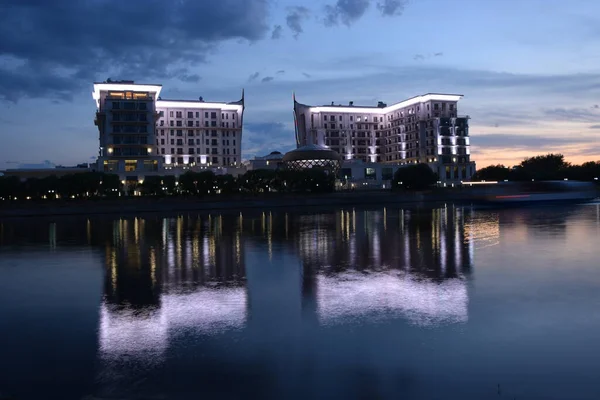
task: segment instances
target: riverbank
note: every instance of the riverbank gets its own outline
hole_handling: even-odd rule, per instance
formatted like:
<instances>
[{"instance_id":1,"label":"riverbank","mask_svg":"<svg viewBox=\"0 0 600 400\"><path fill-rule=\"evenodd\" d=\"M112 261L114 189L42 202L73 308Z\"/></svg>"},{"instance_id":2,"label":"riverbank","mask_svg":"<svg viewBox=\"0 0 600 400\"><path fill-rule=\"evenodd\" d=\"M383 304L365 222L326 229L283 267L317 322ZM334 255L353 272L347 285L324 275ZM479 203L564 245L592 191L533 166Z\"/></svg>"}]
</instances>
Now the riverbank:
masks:
<instances>
[{"instance_id":1,"label":"riverbank","mask_svg":"<svg viewBox=\"0 0 600 400\"><path fill-rule=\"evenodd\" d=\"M174 212L261 209L311 207L388 205L407 205L423 203L466 202L468 197L459 192L449 193L401 193L388 191L364 192L339 192L323 194L278 194L255 196L217 197L202 198L180 197L135 197L108 199L64 200L52 200L27 203L0 204L0 218L72 215L120 214L150 213L157 212Z\"/></svg>"}]
</instances>

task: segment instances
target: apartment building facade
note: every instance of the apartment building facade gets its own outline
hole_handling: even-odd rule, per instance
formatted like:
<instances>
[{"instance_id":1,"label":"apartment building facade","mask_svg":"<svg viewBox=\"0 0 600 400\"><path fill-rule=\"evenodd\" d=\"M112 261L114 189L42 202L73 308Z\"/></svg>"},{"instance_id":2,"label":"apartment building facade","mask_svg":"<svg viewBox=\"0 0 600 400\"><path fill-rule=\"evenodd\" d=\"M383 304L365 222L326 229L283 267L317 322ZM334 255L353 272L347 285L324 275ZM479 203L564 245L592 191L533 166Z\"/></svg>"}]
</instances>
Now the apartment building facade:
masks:
<instances>
[{"instance_id":1,"label":"apartment building facade","mask_svg":"<svg viewBox=\"0 0 600 400\"><path fill-rule=\"evenodd\" d=\"M294 112L297 147L312 144L328 147L342 155L345 160L357 159L366 162L377 162L403 165L417 163L427 163L444 182L456 182L470 179L475 172L475 165L470 159L469 117L458 115L458 102L463 95L428 93L389 106L381 102L376 106L355 106L352 101L347 105L310 106L297 102L294 94Z\"/></svg>"},{"instance_id":2,"label":"apartment building facade","mask_svg":"<svg viewBox=\"0 0 600 400\"><path fill-rule=\"evenodd\" d=\"M241 148L244 106L244 92L240 101L228 103L206 102L201 98L195 101L181 100L163 100L160 96L162 85L137 84L133 81L110 81L94 83L93 97L97 106L95 123L99 132L99 155L97 163L97 170L115 173L134 181L134 176L142 177L165 168L241 167Z\"/></svg>"},{"instance_id":3,"label":"apartment building facade","mask_svg":"<svg viewBox=\"0 0 600 400\"><path fill-rule=\"evenodd\" d=\"M236 102L222 103L206 102L202 99L195 101L165 100L157 100L156 105L158 116L156 128L157 132L156 150L158 154L164 157L164 164L166 168L177 166L226 167L241 167L241 150L244 104L244 96L242 92L242 99Z\"/></svg>"}]
</instances>

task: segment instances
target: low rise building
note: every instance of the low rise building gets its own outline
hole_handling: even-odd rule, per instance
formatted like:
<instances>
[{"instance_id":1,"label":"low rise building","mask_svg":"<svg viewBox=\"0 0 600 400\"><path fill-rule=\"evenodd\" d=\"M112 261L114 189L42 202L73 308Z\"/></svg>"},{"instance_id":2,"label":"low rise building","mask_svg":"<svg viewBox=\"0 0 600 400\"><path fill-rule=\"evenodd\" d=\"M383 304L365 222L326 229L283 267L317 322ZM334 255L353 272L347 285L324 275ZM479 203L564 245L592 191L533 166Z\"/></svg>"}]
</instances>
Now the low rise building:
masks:
<instances>
[{"instance_id":1,"label":"low rise building","mask_svg":"<svg viewBox=\"0 0 600 400\"><path fill-rule=\"evenodd\" d=\"M283 154L278 151L274 151L269 154L265 156L257 156L252 159L245 161L244 164L247 170L268 169L275 170L281 167L282 165Z\"/></svg>"}]
</instances>

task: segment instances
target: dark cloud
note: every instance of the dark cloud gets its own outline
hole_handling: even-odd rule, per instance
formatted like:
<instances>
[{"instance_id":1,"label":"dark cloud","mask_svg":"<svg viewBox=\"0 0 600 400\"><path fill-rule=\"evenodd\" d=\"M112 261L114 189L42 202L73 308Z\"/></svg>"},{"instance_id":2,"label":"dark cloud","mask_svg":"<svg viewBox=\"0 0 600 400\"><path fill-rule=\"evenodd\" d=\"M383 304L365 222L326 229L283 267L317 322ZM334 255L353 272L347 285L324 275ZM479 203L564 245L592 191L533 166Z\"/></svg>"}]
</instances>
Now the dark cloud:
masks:
<instances>
[{"instance_id":1,"label":"dark cloud","mask_svg":"<svg viewBox=\"0 0 600 400\"><path fill-rule=\"evenodd\" d=\"M436 57L443 56L443 52L436 52L438 53L434 53L434 57Z\"/></svg>"},{"instance_id":2,"label":"dark cloud","mask_svg":"<svg viewBox=\"0 0 600 400\"><path fill-rule=\"evenodd\" d=\"M281 25L275 25L271 34L271 39L276 40L281 38L282 36L282 31L283 29Z\"/></svg>"},{"instance_id":3,"label":"dark cloud","mask_svg":"<svg viewBox=\"0 0 600 400\"><path fill-rule=\"evenodd\" d=\"M294 38L296 38L303 32L302 23L310 16L310 12L307 7L300 6L288 7L288 13L286 17L286 23L289 28L293 33Z\"/></svg>"},{"instance_id":4,"label":"dark cloud","mask_svg":"<svg viewBox=\"0 0 600 400\"><path fill-rule=\"evenodd\" d=\"M421 54L418 54L414 55L413 59L417 61L420 61L425 59L425 56Z\"/></svg>"},{"instance_id":5,"label":"dark cloud","mask_svg":"<svg viewBox=\"0 0 600 400\"><path fill-rule=\"evenodd\" d=\"M178 79L182 81L182 82L193 83L197 82L201 80L201 77L197 74L182 74L178 76Z\"/></svg>"},{"instance_id":6,"label":"dark cloud","mask_svg":"<svg viewBox=\"0 0 600 400\"><path fill-rule=\"evenodd\" d=\"M274 80L274 77L268 76L263 78L262 78L261 82L265 83L270 82Z\"/></svg>"},{"instance_id":7,"label":"dark cloud","mask_svg":"<svg viewBox=\"0 0 600 400\"><path fill-rule=\"evenodd\" d=\"M303 76L307 78L311 78L312 76L310 74L303 72L303 74L302 72Z\"/></svg>"},{"instance_id":8,"label":"dark cloud","mask_svg":"<svg viewBox=\"0 0 600 400\"><path fill-rule=\"evenodd\" d=\"M256 80L260 75L260 73L258 72L254 72L256 73L251 74L248 79L248 82L252 82Z\"/></svg>"},{"instance_id":9,"label":"dark cloud","mask_svg":"<svg viewBox=\"0 0 600 400\"><path fill-rule=\"evenodd\" d=\"M57 0L52 2L43 0L2 0L0 9L4 21L0 25L0 98L15 101L22 97L49 97L67 100L73 92L88 86L92 80L102 80L109 76L136 79L159 79L170 77L169 70L174 65L198 65L220 42L230 39L254 41L264 38L269 30L267 23L268 0L179 1L155 0L145 2L142 8L137 2L114 0L88 1ZM187 72L178 74L182 81L197 81L199 76Z\"/></svg>"},{"instance_id":10,"label":"dark cloud","mask_svg":"<svg viewBox=\"0 0 600 400\"><path fill-rule=\"evenodd\" d=\"M377 2L377 7L380 11L383 16L398 16L403 13L406 2L405 0L385 0Z\"/></svg>"},{"instance_id":11,"label":"dark cloud","mask_svg":"<svg viewBox=\"0 0 600 400\"><path fill-rule=\"evenodd\" d=\"M285 70L281 70L277 71L277 73L278 75L285 74Z\"/></svg>"},{"instance_id":12,"label":"dark cloud","mask_svg":"<svg viewBox=\"0 0 600 400\"><path fill-rule=\"evenodd\" d=\"M600 108L600 105L596 104L591 108L598 109Z\"/></svg>"},{"instance_id":13,"label":"dark cloud","mask_svg":"<svg viewBox=\"0 0 600 400\"><path fill-rule=\"evenodd\" d=\"M370 4L370 0L338 0L334 5L325 5L325 18L324 22L326 26L338 25L340 22L348 26L355 22L363 16L367 10Z\"/></svg>"},{"instance_id":14,"label":"dark cloud","mask_svg":"<svg viewBox=\"0 0 600 400\"><path fill-rule=\"evenodd\" d=\"M592 129L600 129L600 125L593 125L588 128Z\"/></svg>"},{"instance_id":15,"label":"dark cloud","mask_svg":"<svg viewBox=\"0 0 600 400\"><path fill-rule=\"evenodd\" d=\"M544 110L544 114L549 118L557 120L571 121L578 122L596 122L600 121L600 113L591 111L587 109L579 108L556 108L552 109Z\"/></svg>"}]
</instances>

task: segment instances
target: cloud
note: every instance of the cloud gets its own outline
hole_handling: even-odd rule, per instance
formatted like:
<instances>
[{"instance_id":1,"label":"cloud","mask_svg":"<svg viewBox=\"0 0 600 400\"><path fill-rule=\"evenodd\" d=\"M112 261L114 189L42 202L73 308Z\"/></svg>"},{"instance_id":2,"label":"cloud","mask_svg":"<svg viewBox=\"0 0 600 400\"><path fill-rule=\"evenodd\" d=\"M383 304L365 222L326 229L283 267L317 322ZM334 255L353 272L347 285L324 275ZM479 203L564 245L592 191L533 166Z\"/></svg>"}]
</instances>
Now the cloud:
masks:
<instances>
[{"instance_id":1,"label":"cloud","mask_svg":"<svg viewBox=\"0 0 600 400\"><path fill-rule=\"evenodd\" d=\"M258 72L254 72L256 73L251 74L248 79L248 82L252 82L256 80L260 75L260 73Z\"/></svg>"},{"instance_id":2,"label":"cloud","mask_svg":"<svg viewBox=\"0 0 600 400\"><path fill-rule=\"evenodd\" d=\"M245 123L244 124L244 142L252 144L248 147L244 146L244 158L247 159L256 156L263 156L273 151L279 151L284 153L295 147L295 135L293 127L280 122L253 122Z\"/></svg>"},{"instance_id":3,"label":"cloud","mask_svg":"<svg viewBox=\"0 0 600 400\"><path fill-rule=\"evenodd\" d=\"M600 105L596 104L591 108L598 109L600 108Z\"/></svg>"},{"instance_id":4,"label":"cloud","mask_svg":"<svg viewBox=\"0 0 600 400\"><path fill-rule=\"evenodd\" d=\"M285 70L280 70L275 73L279 75L285 74Z\"/></svg>"},{"instance_id":5,"label":"cloud","mask_svg":"<svg viewBox=\"0 0 600 400\"><path fill-rule=\"evenodd\" d=\"M383 16L398 16L403 13L406 2L405 0L385 0L377 2L377 7L380 11Z\"/></svg>"},{"instance_id":6,"label":"cloud","mask_svg":"<svg viewBox=\"0 0 600 400\"><path fill-rule=\"evenodd\" d=\"M593 125L588 128L592 129L600 129L600 125Z\"/></svg>"},{"instance_id":7,"label":"cloud","mask_svg":"<svg viewBox=\"0 0 600 400\"><path fill-rule=\"evenodd\" d=\"M35 163L19 164L17 168L18 169L53 169L57 166L49 160L45 160L41 163Z\"/></svg>"},{"instance_id":8,"label":"cloud","mask_svg":"<svg viewBox=\"0 0 600 400\"><path fill-rule=\"evenodd\" d=\"M263 78L262 78L261 82L265 83L270 82L274 80L274 77L268 76Z\"/></svg>"},{"instance_id":9,"label":"cloud","mask_svg":"<svg viewBox=\"0 0 600 400\"><path fill-rule=\"evenodd\" d=\"M182 81L182 82L193 83L197 82L201 80L201 77L197 74L182 74L178 76L178 79Z\"/></svg>"},{"instance_id":10,"label":"cloud","mask_svg":"<svg viewBox=\"0 0 600 400\"><path fill-rule=\"evenodd\" d=\"M310 74L303 72L302 75L307 78L311 78L312 76Z\"/></svg>"},{"instance_id":11,"label":"cloud","mask_svg":"<svg viewBox=\"0 0 600 400\"><path fill-rule=\"evenodd\" d=\"M543 112L548 117L557 120L571 121L582 122L596 122L600 121L600 113L592 112L587 109L579 108L557 108L553 109L548 109Z\"/></svg>"},{"instance_id":12,"label":"cloud","mask_svg":"<svg viewBox=\"0 0 600 400\"><path fill-rule=\"evenodd\" d=\"M530 135L502 134L480 134L471 138L473 146L485 148L501 148L522 149L524 148L539 149L543 147L559 147L576 143L585 143L589 141L589 139L582 137L544 137Z\"/></svg>"},{"instance_id":13,"label":"cloud","mask_svg":"<svg viewBox=\"0 0 600 400\"><path fill-rule=\"evenodd\" d=\"M301 6L288 7L288 13L286 17L286 23L289 28L293 33L294 38L296 38L303 32L302 23L310 16L310 12L308 8Z\"/></svg>"},{"instance_id":14,"label":"cloud","mask_svg":"<svg viewBox=\"0 0 600 400\"><path fill-rule=\"evenodd\" d=\"M427 59L429 59L433 57L439 57L443 56L443 52L437 52L433 54L426 54L428 55L420 54L415 54L413 58L413 59L417 61L421 61Z\"/></svg>"},{"instance_id":15,"label":"cloud","mask_svg":"<svg viewBox=\"0 0 600 400\"><path fill-rule=\"evenodd\" d=\"M192 66L205 61L208 54L224 41L232 39L252 41L263 39L267 34L268 0L236 0L203 2L186 0L176 1L148 1L141 7L135 2L115 0L89 1L58 0L51 2L40 0L2 0L3 22L0 26L0 35L3 39L0 48L0 99L15 101L23 97L39 98L70 99L73 93L89 86L90 81L103 79L109 76L130 78L159 79L170 77L169 70L174 66L182 66L187 70ZM182 81L198 81L198 75L187 72L179 75Z\"/></svg>"},{"instance_id":16,"label":"cloud","mask_svg":"<svg viewBox=\"0 0 600 400\"><path fill-rule=\"evenodd\" d=\"M282 36L282 31L283 29L281 25L275 25L271 34L271 39L274 40L280 39Z\"/></svg>"},{"instance_id":17,"label":"cloud","mask_svg":"<svg viewBox=\"0 0 600 400\"><path fill-rule=\"evenodd\" d=\"M331 26L338 25L340 22L348 26L360 19L366 12L370 4L370 0L338 0L334 5L325 5L325 18L324 22L326 26Z\"/></svg>"}]
</instances>

